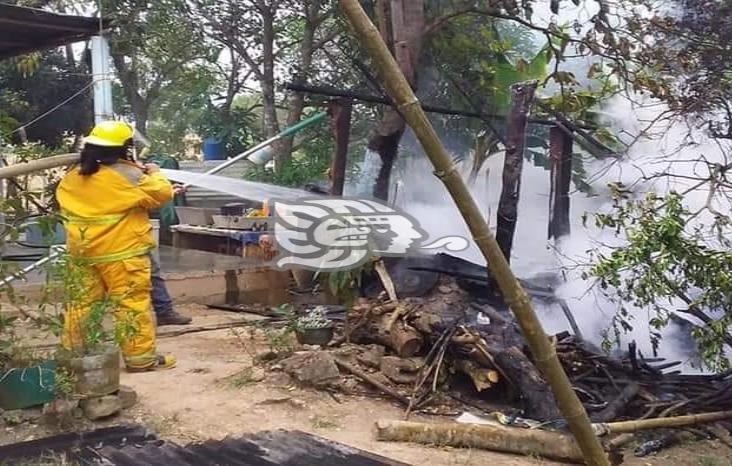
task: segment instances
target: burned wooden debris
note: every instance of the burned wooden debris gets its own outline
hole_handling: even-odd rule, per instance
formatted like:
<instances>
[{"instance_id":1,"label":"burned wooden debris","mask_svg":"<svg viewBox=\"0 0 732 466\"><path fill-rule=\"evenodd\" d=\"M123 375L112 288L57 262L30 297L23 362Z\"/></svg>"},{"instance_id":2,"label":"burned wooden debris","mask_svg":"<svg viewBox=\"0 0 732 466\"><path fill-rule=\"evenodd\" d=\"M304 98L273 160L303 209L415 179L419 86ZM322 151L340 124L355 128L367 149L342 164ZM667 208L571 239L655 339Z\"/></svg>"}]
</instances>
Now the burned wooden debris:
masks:
<instances>
[{"instance_id":1,"label":"burned wooden debris","mask_svg":"<svg viewBox=\"0 0 732 466\"><path fill-rule=\"evenodd\" d=\"M722 374L683 374L676 370L664 372L681 364L678 360L668 362L661 358L644 359L631 344L625 357L618 359L591 350L571 336L561 334L557 340L556 347L565 368L592 417L596 422L606 422L620 418L663 417L680 414L732 409L732 370Z\"/></svg>"},{"instance_id":2,"label":"burned wooden debris","mask_svg":"<svg viewBox=\"0 0 732 466\"><path fill-rule=\"evenodd\" d=\"M364 289L371 298L361 300L349 311L340 334L330 346L337 348L346 342L364 346L350 347L349 357L337 357L340 369L405 405L407 412L433 407L456 397L478 405L485 400L503 405L506 410L520 412L522 416L545 422L555 421L561 417L552 394L538 370L512 315L492 286L485 268L446 254L430 257L410 258L381 267ZM621 420L669 416L732 409L732 372L717 375L683 374L676 369L680 362L644 358L632 345L623 357L610 357L582 340L581 336L565 332L552 337L554 346L575 389L594 422L605 423ZM533 299L554 303L568 314L568 326L578 330L565 303L554 296L551 279L524 282ZM458 380L463 386L469 381L472 393L455 393Z\"/></svg>"},{"instance_id":3,"label":"burned wooden debris","mask_svg":"<svg viewBox=\"0 0 732 466\"><path fill-rule=\"evenodd\" d=\"M407 416L416 412L451 416L469 411L487 414L510 426L526 427L520 419L529 420L533 428L564 430L566 426L549 387L535 365L535 361L511 313L489 279L485 268L446 254L430 257L410 258L381 265L362 286L363 297L346 312L338 313L338 333L329 346L320 350L332 357L341 377L328 387L352 394L375 394L392 399L403 407ZM678 369L680 362L644 357L632 344L622 356L610 356L583 340L566 304L554 295L552 277L523 282L533 299L555 304L563 310L573 331L550 336L551 341L567 374L598 432L602 434L606 450L613 453L639 429L657 428L662 430L650 437L644 433L640 439L660 448L674 443L664 441L668 428L695 423L724 423L732 415L732 373L710 375L681 373ZM426 427L412 426L408 438L415 432L434 432ZM541 456L562 457L548 450ZM432 437L417 434L421 441Z\"/></svg>"}]
</instances>

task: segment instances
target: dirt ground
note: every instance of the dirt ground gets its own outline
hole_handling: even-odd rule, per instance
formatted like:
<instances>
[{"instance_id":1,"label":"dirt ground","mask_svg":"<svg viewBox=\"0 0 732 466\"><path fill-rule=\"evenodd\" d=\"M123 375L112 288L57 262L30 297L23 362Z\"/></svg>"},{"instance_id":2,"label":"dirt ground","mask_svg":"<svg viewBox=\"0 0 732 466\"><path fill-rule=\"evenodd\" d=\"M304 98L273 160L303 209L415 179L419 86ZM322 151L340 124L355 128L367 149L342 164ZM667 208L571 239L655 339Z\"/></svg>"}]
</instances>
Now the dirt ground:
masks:
<instances>
[{"instance_id":1,"label":"dirt ground","mask_svg":"<svg viewBox=\"0 0 732 466\"><path fill-rule=\"evenodd\" d=\"M158 433L160 437L182 443L281 428L301 430L410 464L451 465L476 465L497 464L509 466L548 465L560 464L535 458L514 456L485 451L420 446L411 444L376 442L372 430L376 419L403 419L403 410L389 401L371 397L349 396L295 387L281 373L264 371L252 367L253 352L266 350L270 342L266 336L259 334L252 340L248 331L218 330L159 338L160 351L176 355L179 361L178 367L167 371L137 374L123 374L122 383L133 387L139 395L138 405L104 424L139 422ZM626 453L626 465L668 465L731 466L732 450L716 441L705 441L692 443L664 451L658 455L645 458L634 458L631 449ZM195 325L220 323L233 319L241 319L240 315L219 312L196 306L185 306L180 311L193 316ZM45 428L24 425L0 430L0 443L36 438L48 432ZM176 330L166 327L165 332Z\"/></svg>"}]
</instances>

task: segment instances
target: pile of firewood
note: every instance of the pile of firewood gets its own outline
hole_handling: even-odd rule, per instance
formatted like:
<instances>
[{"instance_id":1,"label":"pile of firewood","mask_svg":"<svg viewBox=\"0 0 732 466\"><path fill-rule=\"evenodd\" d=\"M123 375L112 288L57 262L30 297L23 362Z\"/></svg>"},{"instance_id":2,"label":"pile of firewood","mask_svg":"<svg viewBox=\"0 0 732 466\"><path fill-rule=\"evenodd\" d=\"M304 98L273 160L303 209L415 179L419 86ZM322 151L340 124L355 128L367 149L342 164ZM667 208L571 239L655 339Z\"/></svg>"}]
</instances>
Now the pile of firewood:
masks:
<instances>
[{"instance_id":1,"label":"pile of firewood","mask_svg":"<svg viewBox=\"0 0 732 466\"><path fill-rule=\"evenodd\" d=\"M382 389L390 384L391 395L406 405L408 411L424 408L439 398L438 393L450 387L450 374L463 373L473 382L475 399L486 397L507 401L506 408L517 407L523 416L540 421L555 421L562 418L550 389L534 365L533 359L510 312L498 310L486 304L480 304L452 278L443 276L431 293L419 298L389 299L389 284L386 293L378 299L361 301L350 313L336 346L346 341L362 344L377 344L387 348L391 355L382 371L388 380L381 380ZM732 373L715 375L691 375L669 370L680 364L659 359L643 359L632 345L627 356L621 359L610 357L568 333L552 336L561 361L594 422L602 422L732 409Z\"/></svg>"}]
</instances>

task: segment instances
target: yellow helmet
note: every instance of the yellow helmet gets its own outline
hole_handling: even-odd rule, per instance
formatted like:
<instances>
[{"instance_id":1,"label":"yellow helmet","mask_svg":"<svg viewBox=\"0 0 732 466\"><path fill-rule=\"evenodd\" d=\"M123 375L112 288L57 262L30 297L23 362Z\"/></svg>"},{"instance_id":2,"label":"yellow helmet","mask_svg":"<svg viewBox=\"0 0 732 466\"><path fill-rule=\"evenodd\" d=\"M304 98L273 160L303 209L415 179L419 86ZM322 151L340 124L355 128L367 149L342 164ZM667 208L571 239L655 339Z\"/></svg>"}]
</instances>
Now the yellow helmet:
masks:
<instances>
[{"instance_id":1,"label":"yellow helmet","mask_svg":"<svg viewBox=\"0 0 732 466\"><path fill-rule=\"evenodd\" d=\"M111 147L123 147L127 141L133 138L134 132L133 128L127 123L119 121L105 121L95 125L89 136L84 138L85 143L93 144L98 146Z\"/></svg>"}]
</instances>

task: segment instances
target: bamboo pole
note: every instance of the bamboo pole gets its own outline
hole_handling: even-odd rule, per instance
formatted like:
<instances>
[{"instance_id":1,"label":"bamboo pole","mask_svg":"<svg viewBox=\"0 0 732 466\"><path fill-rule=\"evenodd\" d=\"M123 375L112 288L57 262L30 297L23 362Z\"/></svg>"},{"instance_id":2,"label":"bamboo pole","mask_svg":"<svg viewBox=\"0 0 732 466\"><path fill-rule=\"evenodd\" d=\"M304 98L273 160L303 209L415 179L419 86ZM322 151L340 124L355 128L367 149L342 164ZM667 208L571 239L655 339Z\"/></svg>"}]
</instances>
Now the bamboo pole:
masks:
<instances>
[{"instance_id":1,"label":"bamboo pole","mask_svg":"<svg viewBox=\"0 0 732 466\"><path fill-rule=\"evenodd\" d=\"M462 424L458 423L426 423L406 421L393 421L379 420L376 424L376 438L380 441L392 441L411 442L432 445L482 449L527 455L536 455L550 459L577 463L582 461L582 453L573 437L569 435L537 429L525 429L495 425Z\"/></svg>"},{"instance_id":2,"label":"bamboo pole","mask_svg":"<svg viewBox=\"0 0 732 466\"><path fill-rule=\"evenodd\" d=\"M599 440L595 435L584 407L577 397L562 367L555 350L536 315L525 291L515 277L473 198L421 107L418 100L385 44L381 36L357 0L340 0L340 6L352 25L361 42L366 46L380 74L388 93L394 101L398 109L412 129L435 168L435 174L442 180L467 224L475 241L485 258L507 302L515 315L539 368L551 387L560 409L581 449L587 464L606 466L610 464L607 456Z\"/></svg>"},{"instance_id":3,"label":"bamboo pole","mask_svg":"<svg viewBox=\"0 0 732 466\"><path fill-rule=\"evenodd\" d=\"M72 153L53 156L12 165L0 168L0 179L12 178L39 171L65 166L71 165L78 162L80 157L80 153Z\"/></svg>"},{"instance_id":4,"label":"bamboo pole","mask_svg":"<svg viewBox=\"0 0 732 466\"><path fill-rule=\"evenodd\" d=\"M732 410L728 411L722 411L672 417L637 420L608 423L602 423L594 424L596 430L603 434L628 433L659 428L681 427L705 423L710 423L728 419L732 419Z\"/></svg>"}]
</instances>

